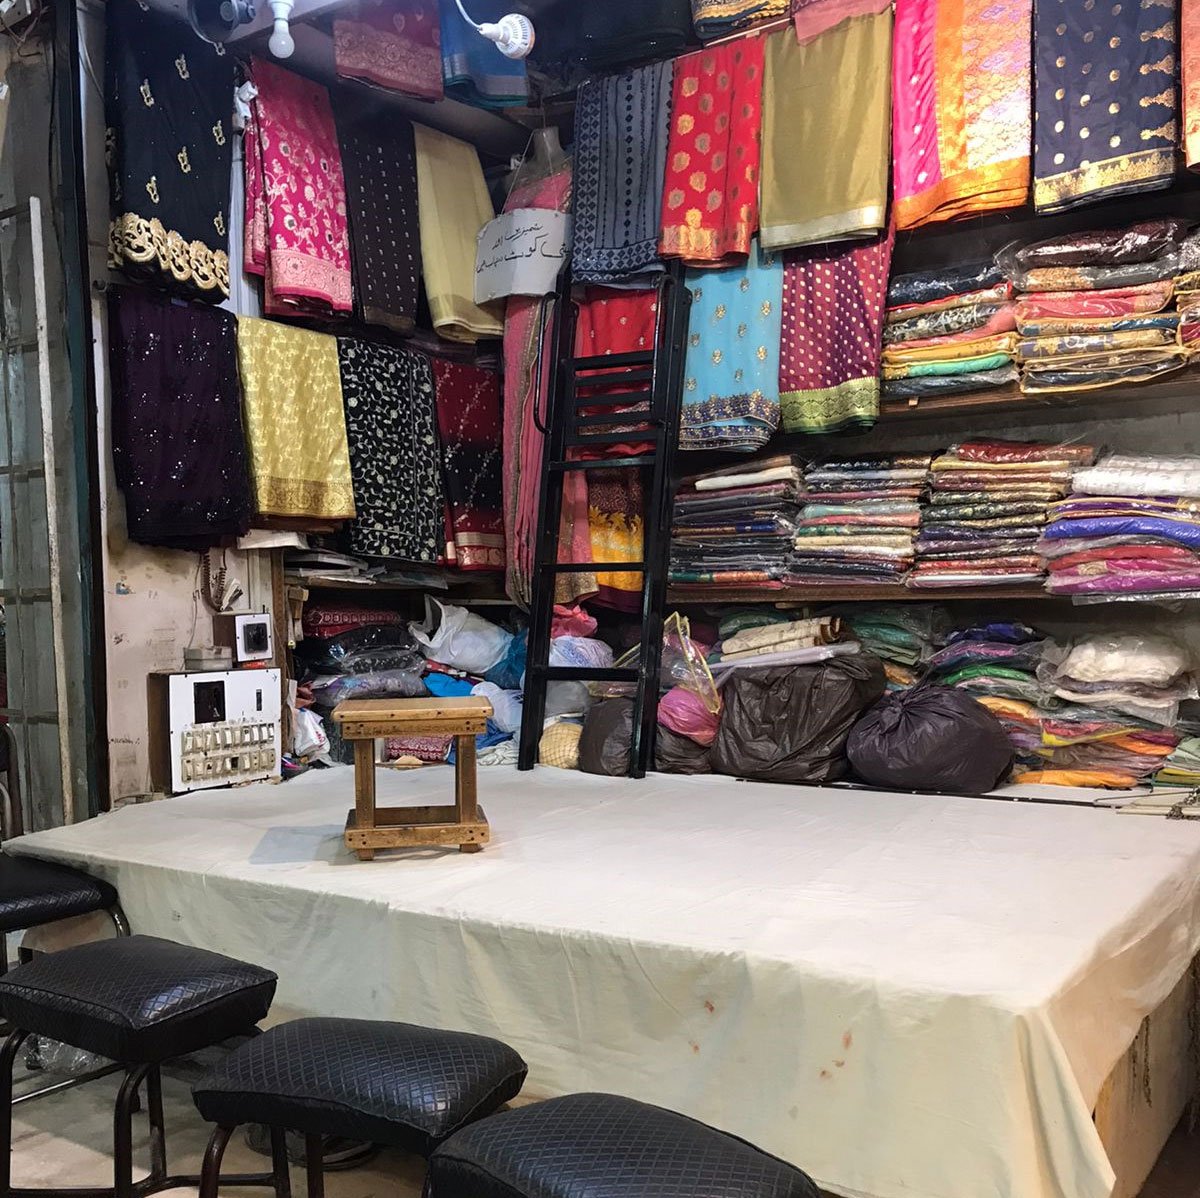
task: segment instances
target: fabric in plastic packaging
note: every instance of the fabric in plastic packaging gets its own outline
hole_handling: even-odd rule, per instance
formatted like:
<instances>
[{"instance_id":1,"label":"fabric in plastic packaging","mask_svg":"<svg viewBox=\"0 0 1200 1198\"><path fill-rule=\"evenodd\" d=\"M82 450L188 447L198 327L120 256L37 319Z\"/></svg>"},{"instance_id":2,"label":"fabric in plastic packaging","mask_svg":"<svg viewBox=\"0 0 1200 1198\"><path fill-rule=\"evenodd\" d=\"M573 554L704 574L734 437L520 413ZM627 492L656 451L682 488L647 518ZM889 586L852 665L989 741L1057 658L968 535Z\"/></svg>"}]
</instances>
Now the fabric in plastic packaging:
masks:
<instances>
[{"instance_id":1,"label":"fabric in plastic packaging","mask_svg":"<svg viewBox=\"0 0 1200 1198\"><path fill-rule=\"evenodd\" d=\"M703 746L711 746L719 726L719 713L711 712L703 700L694 692L682 686L676 686L667 691L660 700L658 710L658 721L661 726L690 739Z\"/></svg>"},{"instance_id":2,"label":"fabric in plastic packaging","mask_svg":"<svg viewBox=\"0 0 1200 1198\"><path fill-rule=\"evenodd\" d=\"M633 701L625 698L611 698L596 703L587 711L579 744L579 768L584 772L609 776L627 776L629 771L629 759L632 731Z\"/></svg>"},{"instance_id":3,"label":"fabric in plastic packaging","mask_svg":"<svg viewBox=\"0 0 1200 1198\"><path fill-rule=\"evenodd\" d=\"M714 772L774 782L821 783L838 780L849 771L844 749L849 731L864 710L884 694L887 682L882 662L871 655L859 654L837 658L817 665L737 671L722 689L723 708L720 727L710 755Z\"/></svg>"},{"instance_id":4,"label":"fabric in plastic packaging","mask_svg":"<svg viewBox=\"0 0 1200 1198\"><path fill-rule=\"evenodd\" d=\"M887 695L877 703L850 729L846 752L855 775L868 784L900 790L929 790L974 796L991 790L1006 779L1014 763L1013 747L1001 723L988 709L964 692L936 685L925 685Z\"/></svg>"}]
</instances>

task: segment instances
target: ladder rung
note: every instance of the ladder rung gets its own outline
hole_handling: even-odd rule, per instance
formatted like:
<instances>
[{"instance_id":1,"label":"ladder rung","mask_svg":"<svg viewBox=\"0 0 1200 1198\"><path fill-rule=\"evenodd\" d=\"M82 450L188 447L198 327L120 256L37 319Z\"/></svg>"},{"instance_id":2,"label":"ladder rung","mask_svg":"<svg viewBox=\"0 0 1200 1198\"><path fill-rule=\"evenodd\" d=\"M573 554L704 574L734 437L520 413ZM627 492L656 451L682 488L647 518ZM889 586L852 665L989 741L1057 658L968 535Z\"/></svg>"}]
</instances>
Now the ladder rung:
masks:
<instances>
[{"instance_id":1,"label":"ladder rung","mask_svg":"<svg viewBox=\"0 0 1200 1198\"><path fill-rule=\"evenodd\" d=\"M631 394L630 385L649 384L653 379L653 371L650 367L624 370L606 375L577 376L575 381L576 401L579 406L626 398ZM621 387L621 390L610 395L602 394L596 395L595 392ZM646 394L645 388L639 388L639 393Z\"/></svg>"},{"instance_id":2,"label":"ladder rung","mask_svg":"<svg viewBox=\"0 0 1200 1198\"><path fill-rule=\"evenodd\" d=\"M574 398L576 407L582 409L623 406L632 407L651 403L654 394L650 388L640 388L632 391L623 391L619 393L591 395L577 393Z\"/></svg>"},{"instance_id":3,"label":"ladder rung","mask_svg":"<svg viewBox=\"0 0 1200 1198\"><path fill-rule=\"evenodd\" d=\"M655 355L653 351L635 351L619 354L608 354L575 358L571 364L577 374L584 371L603 370L612 370L621 368L653 365Z\"/></svg>"},{"instance_id":4,"label":"ladder rung","mask_svg":"<svg viewBox=\"0 0 1200 1198\"><path fill-rule=\"evenodd\" d=\"M649 440L657 441L659 430L655 428L634 428L624 430L592 433L575 433L565 438L565 445L569 448L585 447L591 445L618 444L626 442L639 442Z\"/></svg>"},{"instance_id":5,"label":"ladder rung","mask_svg":"<svg viewBox=\"0 0 1200 1198\"><path fill-rule=\"evenodd\" d=\"M656 457L653 453L628 457L595 459L597 460L577 460L549 463L549 471L556 473L560 473L578 470L647 467L655 465ZM643 438L633 437L635 441Z\"/></svg>"},{"instance_id":6,"label":"ladder rung","mask_svg":"<svg viewBox=\"0 0 1200 1198\"><path fill-rule=\"evenodd\" d=\"M604 426L635 423L653 423L660 426L663 422L662 417L651 409L619 412L594 413L576 413L572 427L576 431L584 431L587 425Z\"/></svg>"},{"instance_id":7,"label":"ladder rung","mask_svg":"<svg viewBox=\"0 0 1200 1198\"><path fill-rule=\"evenodd\" d=\"M538 564L538 569L559 573L612 573L643 572L646 564L642 561L599 562L567 563L547 562Z\"/></svg>"},{"instance_id":8,"label":"ladder rung","mask_svg":"<svg viewBox=\"0 0 1200 1198\"><path fill-rule=\"evenodd\" d=\"M640 678L640 672L637 668L560 667L531 665L526 669L549 681L590 681L637 682Z\"/></svg>"}]
</instances>

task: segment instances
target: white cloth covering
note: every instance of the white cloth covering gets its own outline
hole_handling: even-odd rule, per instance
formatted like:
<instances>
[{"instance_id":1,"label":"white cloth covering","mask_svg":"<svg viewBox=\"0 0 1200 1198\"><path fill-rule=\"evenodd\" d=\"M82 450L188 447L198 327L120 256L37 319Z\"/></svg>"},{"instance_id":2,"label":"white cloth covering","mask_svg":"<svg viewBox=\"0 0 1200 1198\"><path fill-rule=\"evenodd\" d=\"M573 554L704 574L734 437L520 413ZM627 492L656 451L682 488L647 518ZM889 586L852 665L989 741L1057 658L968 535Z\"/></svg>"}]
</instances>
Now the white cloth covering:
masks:
<instances>
[{"instance_id":1,"label":"white cloth covering","mask_svg":"<svg viewBox=\"0 0 1200 1198\"><path fill-rule=\"evenodd\" d=\"M741 1135L803 1167L828 1191L879 1198L1106 1198L1114 1179L1090 1115L1103 1081L1133 1040L1142 1019L1169 995L1200 946L1200 823L1120 819L1107 810L749 784L709 776L625 781L544 769L525 775L503 768L480 772L480 798L491 820L495 842L478 856L424 850L357 863L340 844L353 771L314 772L283 785L217 791L128 808L86 823L22 838L6 848L84 865L116 883L134 928L256 960L280 972L278 1006L315 1014L399 1019L502 1036L530 1061L530 1094L606 1089L675 1108ZM379 775L381 802L445 802L450 772L440 767Z\"/></svg>"}]
</instances>

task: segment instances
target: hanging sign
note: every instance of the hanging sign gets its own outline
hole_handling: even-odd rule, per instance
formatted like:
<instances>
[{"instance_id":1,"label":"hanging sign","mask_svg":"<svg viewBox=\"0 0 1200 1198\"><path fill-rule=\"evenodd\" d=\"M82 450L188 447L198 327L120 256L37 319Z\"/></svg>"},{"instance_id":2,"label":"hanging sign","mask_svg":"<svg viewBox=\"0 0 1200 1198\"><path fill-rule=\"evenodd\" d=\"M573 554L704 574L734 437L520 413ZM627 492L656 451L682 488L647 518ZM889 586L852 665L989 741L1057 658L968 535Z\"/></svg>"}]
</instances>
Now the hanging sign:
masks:
<instances>
[{"instance_id":1,"label":"hanging sign","mask_svg":"<svg viewBox=\"0 0 1200 1198\"><path fill-rule=\"evenodd\" d=\"M508 296L540 297L554 292L560 271L569 253L570 219L565 213L543 209L520 209L504 214L487 224L478 235L475 277L475 303L482 303Z\"/></svg>"}]
</instances>

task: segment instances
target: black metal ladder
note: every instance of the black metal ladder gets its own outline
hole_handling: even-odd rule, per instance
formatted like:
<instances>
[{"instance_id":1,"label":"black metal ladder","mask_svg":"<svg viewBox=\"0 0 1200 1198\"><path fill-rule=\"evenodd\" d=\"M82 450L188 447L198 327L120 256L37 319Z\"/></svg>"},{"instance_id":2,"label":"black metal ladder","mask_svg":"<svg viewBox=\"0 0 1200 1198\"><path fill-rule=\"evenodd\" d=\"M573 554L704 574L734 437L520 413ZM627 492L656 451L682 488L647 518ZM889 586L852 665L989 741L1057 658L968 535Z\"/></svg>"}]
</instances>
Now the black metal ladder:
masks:
<instances>
[{"instance_id":1,"label":"black metal ladder","mask_svg":"<svg viewBox=\"0 0 1200 1198\"><path fill-rule=\"evenodd\" d=\"M629 777L643 778L653 761L668 574L674 461L679 435L690 294L684 283L682 264L673 261L659 283L654 348L638 352L575 357L575 340L578 306L572 299L569 269L560 280L552 351L554 364L542 465L538 529L518 769L529 770L536 763L550 681L619 682L635 685ZM642 573L641 633L636 666L606 668L550 667L551 623L560 573ZM638 468L651 473L644 491L643 561L636 562L558 562L564 479L570 470ZM625 443L649 443L649 450L632 456L580 459L579 450Z\"/></svg>"}]
</instances>

